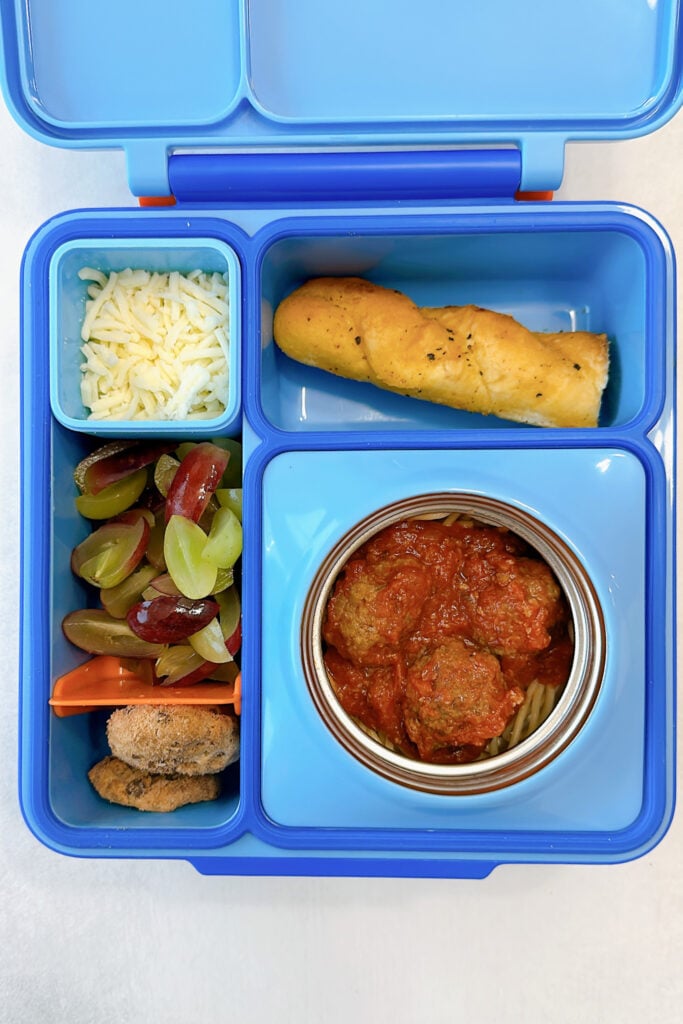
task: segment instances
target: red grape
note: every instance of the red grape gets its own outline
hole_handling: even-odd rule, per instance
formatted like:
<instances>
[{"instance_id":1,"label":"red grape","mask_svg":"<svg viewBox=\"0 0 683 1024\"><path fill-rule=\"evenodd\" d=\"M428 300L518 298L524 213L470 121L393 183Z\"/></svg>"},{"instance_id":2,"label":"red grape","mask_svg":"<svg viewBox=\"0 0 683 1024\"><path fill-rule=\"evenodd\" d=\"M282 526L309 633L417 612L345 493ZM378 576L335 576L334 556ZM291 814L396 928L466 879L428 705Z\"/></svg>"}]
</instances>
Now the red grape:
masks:
<instances>
[{"instance_id":1,"label":"red grape","mask_svg":"<svg viewBox=\"0 0 683 1024\"><path fill-rule=\"evenodd\" d=\"M114 618L102 609L84 609L69 613L63 620L62 627L64 634L71 643L89 653L97 655L115 655L120 657L141 658L157 658L164 652L164 645L147 643L133 633L125 620Z\"/></svg>"},{"instance_id":2,"label":"red grape","mask_svg":"<svg viewBox=\"0 0 683 1024\"><path fill-rule=\"evenodd\" d=\"M147 642L163 644L180 642L203 628L217 616L219 610L218 603L210 600L190 600L182 596L161 595L150 601L143 601L133 605L127 614L127 621L130 628L136 635Z\"/></svg>"},{"instance_id":3,"label":"red grape","mask_svg":"<svg viewBox=\"0 0 683 1024\"><path fill-rule=\"evenodd\" d=\"M119 522L108 522L94 531L72 551L71 568L74 573L95 586L102 588L111 588L123 581L137 567L144 555L150 533L149 523L143 516L139 516L133 523Z\"/></svg>"},{"instance_id":4,"label":"red grape","mask_svg":"<svg viewBox=\"0 0 683 1024\"><path fill-rule=\"evenodd\" d=\"M229 459L229 453L209 442L201 442L191 449L182 461L169 488L166 501L165 518L167 523L173 515L183 516L197 523L201 517L212 495L219 485Z\"/></svg>"},{"instance_id":5,"label":"red grape","mask_svg":"<svg viewBox=\"0 0 683 1024\"><path fill-rule=\"evenodd\" d=\"M155 442L133 442L124 448L113 452L107 451L104 457L94 458L98 453L93 453L76 468L75 479L81 489L95 495L109 485L156 461L160 456L175 449L177 442ZM87 460L88 464L82 468Z\"/></svg>"}]
</instances>

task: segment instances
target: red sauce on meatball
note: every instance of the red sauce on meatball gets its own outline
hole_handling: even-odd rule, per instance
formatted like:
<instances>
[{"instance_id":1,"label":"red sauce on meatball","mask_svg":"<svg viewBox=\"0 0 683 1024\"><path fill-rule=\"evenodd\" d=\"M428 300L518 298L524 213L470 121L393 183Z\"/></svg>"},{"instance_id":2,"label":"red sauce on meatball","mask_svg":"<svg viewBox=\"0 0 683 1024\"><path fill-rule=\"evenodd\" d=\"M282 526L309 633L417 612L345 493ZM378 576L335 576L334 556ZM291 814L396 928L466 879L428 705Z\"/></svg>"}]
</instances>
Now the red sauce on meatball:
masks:
<instances>
[{"instance_id":1,"label":"red sauce on meatball","mask_svg":"<svg viewBox=\"0 0 683 1024\"><path fill-rule=\"evenodd\" d=\"M436 763L459 763L476 759L491 738L499 736L524 700L525 689L534 680L557 687L567 681L574 649L568 633L569 611L553 572L522 539L504 529L475 523L407 520L383 529L354 554L335 583L323 624L326 669L344 710L409 756Z\"/></svg>"}]
</instances>

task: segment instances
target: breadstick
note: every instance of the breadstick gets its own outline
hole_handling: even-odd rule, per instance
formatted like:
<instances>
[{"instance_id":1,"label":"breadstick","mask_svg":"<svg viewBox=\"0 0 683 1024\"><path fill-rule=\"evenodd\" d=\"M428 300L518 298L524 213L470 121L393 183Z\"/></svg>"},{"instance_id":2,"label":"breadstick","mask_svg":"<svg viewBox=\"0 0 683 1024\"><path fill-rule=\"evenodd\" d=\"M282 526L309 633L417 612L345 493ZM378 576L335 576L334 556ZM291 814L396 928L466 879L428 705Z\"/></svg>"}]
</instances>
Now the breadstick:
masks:
<instances>
[{"instance_id":1,"label":"breadstick","mask_svg":"<svg viewBox=\"0 0 683 1024\"><path fill-rule=\"evenodd\" d=\"M596 427L602 396L607 380L609 358L607 336L582 332L547 334L529 331L510 316L471 305L421 309L404 294L357 278L317 278L309 281L280 302L274 317L274 341L291 358L347 378L366 381L387 390L468 411L546 427Z\"/></svg>"}]
</instances>

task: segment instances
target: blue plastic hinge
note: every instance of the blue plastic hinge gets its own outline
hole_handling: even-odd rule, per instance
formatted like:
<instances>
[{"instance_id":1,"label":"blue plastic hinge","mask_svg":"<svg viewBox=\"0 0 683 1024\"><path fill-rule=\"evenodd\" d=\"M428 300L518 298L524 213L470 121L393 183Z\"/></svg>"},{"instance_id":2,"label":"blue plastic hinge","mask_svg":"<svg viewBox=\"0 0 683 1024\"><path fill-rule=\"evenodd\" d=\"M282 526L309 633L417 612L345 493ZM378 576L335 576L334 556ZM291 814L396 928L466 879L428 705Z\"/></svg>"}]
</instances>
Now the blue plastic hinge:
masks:
<instances>
[{"instance_id":1,"label":"blue plastic hinge","mask_svg":"<svg viewBox=\"0 0 683 1024\"><path fill-rule=\"evenodd\" d=\"M127 143L124 147L126 154L128 184L133 196L160 196L169 195L171 191L168 180L169 170L169 160L168 149L157 140L137 140Z\"/></svg>"},{"instance_id":2,"label":"blue plastic hinge","mask_svg":"<svg viewBox=\"0 0 683 1024\"><path fill-rule=\"evenodd\" d=\"M518 148L484 148L477 149L435 150L330 151L172 154L168 162L168 186L178 202L240 204L303 204L309 202L358 202L512 198L522 184L522 154Z\"/></svg>"},{"instance_id":3,"label":"blue plastic hinge","mask_svg":"<svg viewBox=\"0 0 683 1024\"><path fill-rule=\"evenodd\" d=\"M542 132L526 135L519 140L522 172L520 190L529 192L542 191L555 191L560 187L564 171L565 147L566 140L565 136Z\"/></svg>"}]
</instances>

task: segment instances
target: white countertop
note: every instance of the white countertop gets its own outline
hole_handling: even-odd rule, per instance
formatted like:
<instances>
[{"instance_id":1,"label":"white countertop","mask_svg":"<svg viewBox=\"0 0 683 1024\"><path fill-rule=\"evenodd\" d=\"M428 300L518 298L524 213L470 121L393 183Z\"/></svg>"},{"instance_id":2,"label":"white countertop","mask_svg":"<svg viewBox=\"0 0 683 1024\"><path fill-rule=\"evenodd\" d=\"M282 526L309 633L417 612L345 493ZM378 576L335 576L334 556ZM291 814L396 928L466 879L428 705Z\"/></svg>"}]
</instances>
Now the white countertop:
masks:
<instances>
[{"instance_id":1,"label":"white countertop","mask_svg":"<svg viewBox=\"0 0 683 1024\"><path fill-rule=\"evenodd\" d=\"M0 103L0 303L4 325L0 341L0 627L3 649L0 798L0 1016L1 1024L211 1024L215 1021L343 1024L376 1021L440 1024L478 1020L538 1024L679 1022L683 1017L683 826L679 815L659 847L640 861L618 866L503 866L484 881L203 877L185 862L70 859L45 850L24 826L17 802L17 735L19 348L18 283L21 254L31 232L53 214L73 207L131 205L122 155L55 151L23 135ZM644 207L659 218L683 252L683 114L650 139L615 144L572 146L568 153L563 199L619 200Z\"/></svg>"}]
</instances>

